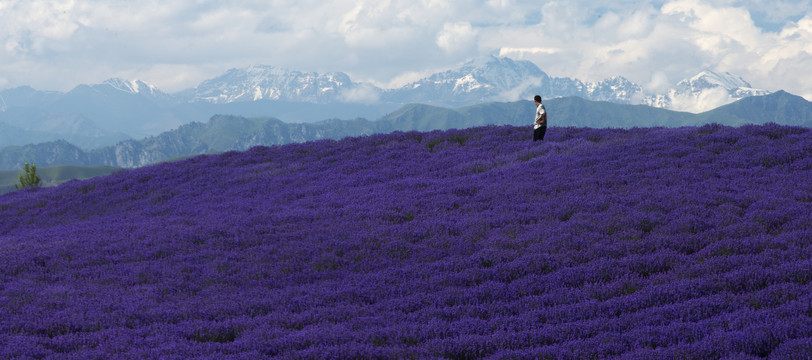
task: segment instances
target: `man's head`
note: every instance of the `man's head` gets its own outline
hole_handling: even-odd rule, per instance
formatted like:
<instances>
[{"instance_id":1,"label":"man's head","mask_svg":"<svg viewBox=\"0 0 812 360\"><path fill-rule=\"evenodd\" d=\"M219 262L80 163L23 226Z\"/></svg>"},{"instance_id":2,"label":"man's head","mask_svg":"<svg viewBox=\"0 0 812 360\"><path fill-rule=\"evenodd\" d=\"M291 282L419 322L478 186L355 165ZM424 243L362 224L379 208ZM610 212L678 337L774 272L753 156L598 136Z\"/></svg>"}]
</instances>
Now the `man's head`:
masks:
<instances>
[{"instance_id":1,"label":"man's head","mask_svg":"<svg viewBox=\"0 0 812 360\"><path fill-rule=\"evenodd\" d=\"M542 103L542 99L540 95L535 95L534 100L537 105Z\"/></svg>"}]
</instances>

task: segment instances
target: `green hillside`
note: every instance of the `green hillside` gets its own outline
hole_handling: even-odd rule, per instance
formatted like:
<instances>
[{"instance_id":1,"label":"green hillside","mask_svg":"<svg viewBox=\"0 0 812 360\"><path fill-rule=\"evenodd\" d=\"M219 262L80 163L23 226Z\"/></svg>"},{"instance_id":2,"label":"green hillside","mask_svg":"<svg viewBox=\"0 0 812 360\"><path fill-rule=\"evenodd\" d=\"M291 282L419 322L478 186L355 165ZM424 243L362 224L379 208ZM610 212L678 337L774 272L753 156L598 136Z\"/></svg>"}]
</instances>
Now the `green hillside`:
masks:
<instances>
[{"instance_id":1,"label":"green hillside","mask_svg":"<svg viewBox=\"0 0 812 360\"><path fill-rule=\"evenodd\" d=\"M792 126L812 127L812 104L801 97L782 91L764 96L757 96L745 98L731 104L725 105L707 112L697 115L698 120L705 123L710 122L715 122L733 126L739 126L747 124L761 124L769 122Z\"/></svg>"},{"instance_id":2,"label":"green hillside","mask_svg":"<svg viewBox=\"0 0 812 360\"><path fill-rule=\"evenodd\" d=\"M73 179L86 179L110 174L120 169L115 167L103 166L90 167L76 166L54 166L50 167L37 168L37 173L42 181L42 186L55 186ZM15 190L15 185L22 170L0 170L0 193L7 193Z\"/></svg>"}]
</instances>

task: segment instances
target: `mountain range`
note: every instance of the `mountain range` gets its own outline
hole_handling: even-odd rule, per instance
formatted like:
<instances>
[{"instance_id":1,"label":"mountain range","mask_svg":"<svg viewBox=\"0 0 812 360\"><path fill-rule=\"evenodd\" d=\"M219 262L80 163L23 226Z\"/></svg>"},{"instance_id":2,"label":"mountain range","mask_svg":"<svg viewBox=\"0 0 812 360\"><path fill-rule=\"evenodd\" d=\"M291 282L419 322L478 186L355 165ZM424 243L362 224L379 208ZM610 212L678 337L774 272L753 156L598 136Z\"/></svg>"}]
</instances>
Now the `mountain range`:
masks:
<instances>
[{"instance_id":1,"label":"mountain range","mask_svg":"<svg viewBox=\"0 0 812 360\"><path fill-rule=\"evenodd\" d=\"M768 94L766 90L754 89L742 78L732 74L704 71L692 78L683 80L663 94L648 94L638 84L619 76L596 82L585 82L577 79L551 77L531 62L494 56L470 60L458 68L437 73L395 89L383 89L368 83L354 82L347 74L339 72L320 74L259 65L229 70L223 75L204 81L198 87L170 94L139 80L110 79L100 84L79 86L67 92L41 91L28 87L21 87L0 91L0 147L61 140L65 140L85 150L116 144L123 140L153 136L192 122L205 122L217 113L249 117L269 116L291 123L309 123L330 119L379 118L407 104L416 103L455 108L493 102L506 102L529 99L537 93L547 99L575 96L590 100L626 104L642 104L671 110L700 112L747 97Z\"/></svg>"},{"instance_id":2,"label":"mountain range","mask_svg":"<svg viewBox=\"0 0 812 360\"><path fill-rule=\"evenodd\" d=\"M641 104L674 110L695 110L699 113L748 96L767 95L768 91L754 88L740 76L725 72L703 71L691 78L683 80L662 94L647 94L641 86L621 76L617 76L596 82L585 82L577 79L551 77L529 61L492 56L472 60L455 69L437 73L395 89L382 89L369 84L353 82L348 75L340 72L323 74L285 70L269 66L253 66L241 69L231 69L224 75L203 82L196 88L185 92L184 101L191 102L225 103L268 100L316 103L354 102L381 102L394 104L421 103L442 106L458 107L496 101L513 101L532 98L536 94L549 98L576 96L590 100L629 104Z\"/></svg>"},{"instance_id":3,"label":"mountain range","mask_svg":"<svg viewBox=\"0 0 812 360\"><path fill-rule=\"evenodd\" d=\"M21 146L13 146L0 150L0 169L21 169L23 162L32 162L42 167L58 165L107 166L130 168L138 167L181 157L234 150L245 150L258 145L273 145L403 131L426 131L494 125L530 126L535 105L528 100L513 102L494 102L462 107L456 109L425 104L408 104L374 121L358 118L351 120L330 119L312 123L289 123L276 118L217 115L205 122L193 122L164 133L139 140L129 139L110 146L85 150L64 140ZM641 105L631 105L589 100L578 97L556 98L544 101L552 127L573 127L613 128L697 126L710 123L734 126L772 122L784 125L812 127L812 104L801 97L780 91L769 95L749 97L704 113L681 112Z\"/></svg>"}]
</instances>

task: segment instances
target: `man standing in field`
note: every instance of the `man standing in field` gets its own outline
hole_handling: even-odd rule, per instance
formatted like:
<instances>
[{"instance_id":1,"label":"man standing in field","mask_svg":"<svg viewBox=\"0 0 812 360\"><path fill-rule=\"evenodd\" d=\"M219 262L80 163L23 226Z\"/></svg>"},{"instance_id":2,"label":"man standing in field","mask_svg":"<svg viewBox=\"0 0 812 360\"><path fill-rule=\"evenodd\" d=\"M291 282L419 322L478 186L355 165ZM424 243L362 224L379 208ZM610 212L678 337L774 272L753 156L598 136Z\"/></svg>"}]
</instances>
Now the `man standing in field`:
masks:
<instances>
[{"instance_id":1,"label":"man standing in field","mask_svg":"<svg viewBox=\"0 0 812 360\"><path fill-rule=\"evenodd\" d=\"M540 95L535 95L534 99L537 107L535 117L533 137L533 141L538 141L543 140L547 128L546 111L545 107L542 103L542 99Z\"/></svg>"}]
</instances>

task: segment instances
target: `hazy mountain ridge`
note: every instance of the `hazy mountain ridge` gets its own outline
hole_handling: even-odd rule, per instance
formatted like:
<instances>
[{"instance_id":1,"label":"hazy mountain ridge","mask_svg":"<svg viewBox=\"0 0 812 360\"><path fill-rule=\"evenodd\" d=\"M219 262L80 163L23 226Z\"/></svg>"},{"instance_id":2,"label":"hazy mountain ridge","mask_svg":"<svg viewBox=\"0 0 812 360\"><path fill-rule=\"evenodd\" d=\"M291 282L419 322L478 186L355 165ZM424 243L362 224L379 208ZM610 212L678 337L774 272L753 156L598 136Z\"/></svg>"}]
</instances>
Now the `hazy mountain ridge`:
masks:
<instances>
[{"instance_id":1,"label":"hazy mountain ridge","mask_svg":"<svg viewBox=\"0 0 812 360\"><path fill-rule=\"evenodd\" d=\"M380 132L368 121L362 119L349 121L329 120L316 124L293 124L270 118L249 118L234 116L216 116L205 123L193 123L184 125L174 130L140 140L127 140L114 145L88 151L83 150L63 140L24 146L13 146L0 150L0 169L17 169L25 162L34 163L39 166L68 165L99 166L109 166L125 168L134 168L180 157L233 150L245 150L258 145L277 145L326 139L334 139Z\"/></svg>"},{"instance_id":2,"label":"hazy mountain ridge","mask_svg":"<svg viewBox=\"0 0 812 360\"><path fill-rule=\"evenodd\" d=\"M398 105L384 104L357 104L337 102L327 103L312 103L275 100L235 101L225 103L189 102L183 100L183 95L166 94L141 82L128 82L118 79L112 79L94 86L81 85L67 93L52 94L41 93L29 88L22 88L0 91L0 98L16 99L6 101L9 105L6 111L0 111L0 124L12 126L17 129L18 136L0 137L0 148L63 139L68 140L87 150L103 146L113 145L127 138L142 138L159 134L189 123L206 121L216 114L232 114L250 117L265 116L274 116L289 122L310 122L335 117L351 118L359 116L377 118L395 109ZM82 128L77 128L77 122L82 122Z\"/></svg>"},{"instance_id":3,"label":"hazy mountain ridge","mask_svg":"<svg viewBox=\"0 0 812 360\"><path fill-rule=\"evenodd\" d=\"M487 103L453 109L423 104L409 104L375 121L363 119L345 120L334 119L313 123L288 123L271 117L253 118L218 115L203 123L196 122L184 125L174 130L140 140L127 140L111 146L85 151L65 141L58 141L20 147L11 147L0 150L0 169L18 169L26 162L33 162L40 166L63 165L111 166L129 168L147 165L174 158L206 153L248 149L258 145L273 145L402 131L424 131L494 125L530 126L534 105L529 101ZM812 127L812 104L804 99L782 91L764 96L750 97L705 113L697 114L673 111L640 105L630 105L591 101L578 97L555 98L545 101L551 127L568 127L615 128L696 126L711 123L733 126L773 122L783 125Z\"/></svg>"}]
</instances>

